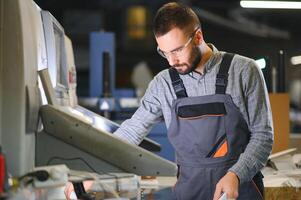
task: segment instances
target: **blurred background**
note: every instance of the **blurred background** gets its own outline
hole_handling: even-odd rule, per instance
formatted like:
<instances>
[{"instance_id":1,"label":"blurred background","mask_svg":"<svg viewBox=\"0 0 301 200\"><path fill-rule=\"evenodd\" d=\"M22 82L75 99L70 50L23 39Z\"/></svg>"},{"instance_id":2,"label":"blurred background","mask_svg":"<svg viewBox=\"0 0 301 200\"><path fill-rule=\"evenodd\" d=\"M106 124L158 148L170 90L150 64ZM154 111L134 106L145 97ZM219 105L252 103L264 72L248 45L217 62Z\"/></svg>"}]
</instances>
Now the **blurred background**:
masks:
<instances>
[{"instance_id":1,"label":"blurred background","mask_svg":"<svg viewBox=\"0 0 301 200\"><path fill-rule=\"evenodd\" d=\"M270 92L288 92L290 96L290 128L292 133L301 132L301 108L301 63L300 59L301 53L301 9L271 9L241 8L239 0L187 0L182 2L192 7L200 17L205 41L213 44L220 50L236 53L256 59L264 58L268 67L268 75L266 79ZM144 0L91 0L87 1L77 0L34 0L43 10L49 10L64 28L65 32L73 42L75 61L77 73L77 93L79 97L90 97L90 65L91 60L90 39L92 32L112 32L114 37L115 63L114 83L117 90L128 92L134 90L138 75L136 75L135 68L143 68L150 76L146 81L163 69L169 67L167 61L158 55L156 51L156 44L152 32L152 20L158 8L169 1L157 0L148 1ZM279 80L283 86L280 90L277 84L277 77L284 77ZM280 65L284 65L284 70L271 70L277 69ZM133 91L134 96L141 95L138 91Z\"/></svg>"}]
</instances>

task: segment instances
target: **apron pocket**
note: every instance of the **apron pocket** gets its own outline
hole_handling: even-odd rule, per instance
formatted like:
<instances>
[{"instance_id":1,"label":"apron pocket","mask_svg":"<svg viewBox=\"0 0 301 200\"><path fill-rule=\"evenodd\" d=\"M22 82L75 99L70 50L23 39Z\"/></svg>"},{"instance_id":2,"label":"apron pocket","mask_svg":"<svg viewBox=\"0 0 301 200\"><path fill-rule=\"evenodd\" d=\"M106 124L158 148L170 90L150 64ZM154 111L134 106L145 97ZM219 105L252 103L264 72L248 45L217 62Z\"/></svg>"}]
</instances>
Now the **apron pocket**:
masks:
<instances>
[{"instance_id":1,"label":"apron pocket","mask_svg":"<svg viewBox=\"0 0 301 200\"><path fill-rule=\"evenodd\" d=\"M197 159L206 158L207 155L212 149L216 144L219 139L226 133L225 123L226 111L224 103L216 102L211 103L187 105L183 105L177 108L177 114L178 118L173 128L175 132L174 137L173 145L177 153L177 156L185 162L186 162L187 158L196 158ZM216 149L213 154L217 151L219 147L224 147L215 155L211 155L217 158L226 155L228 151L228 147L227 143L223 144L217 145ZM190 159L189 163L190 162L195 162Z\"/></svg>"},{"instance_id":2,"label":"apron pocket","mask_svg":"<svg viewBox=\"0 0 301 200\"><path fill-rule=\"evenodd\" d=\"M206 157L209 158L215 158L224 157L228 152L228 144L226 134L225 134L221 136L216 143L212 149L207 155Z\"/></svg>"},{"instance_id":3,"label":"apron pocket","mask_svg":"<svg viewBox=\"0 0 301 200\"><path fill-rule=\"evenodd\" d=\"M184 119L190 120L191 119L195 119L208 116L222 116L226 115L226 110L224 104L225 103L215 102L214 103L198 104L194 105L190 105L180 106L178 109L177 114L179 118Z\"/></svg>"}]
</instances>

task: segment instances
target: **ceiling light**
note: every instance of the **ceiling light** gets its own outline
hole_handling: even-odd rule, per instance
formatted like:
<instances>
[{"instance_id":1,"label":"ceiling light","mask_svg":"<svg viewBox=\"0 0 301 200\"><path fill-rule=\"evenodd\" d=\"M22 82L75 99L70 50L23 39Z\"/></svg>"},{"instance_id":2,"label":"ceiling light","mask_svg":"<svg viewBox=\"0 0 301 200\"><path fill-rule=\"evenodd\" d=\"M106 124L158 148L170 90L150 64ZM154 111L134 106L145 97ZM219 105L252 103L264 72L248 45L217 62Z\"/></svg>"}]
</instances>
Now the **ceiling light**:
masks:
<instances>
[{"instance_id":1,"label":"ceiling light","mask_svg":"<svg viewBox=\"0 0 301 200\"><path fill-rule=\"evenodd\" d=\"M259 67L260 69L264 69L266 66L266 60L263 58L259 59L255 60L255 61Z\"/></svg>"},{"instance_id":2,"label":"ceiling light","mask_svg":"<svg viewBox=\"0 0 301 200\"><path fill-rule=\"evenodd\" d=\"M241 7L246 8L259 8L276 9L301 9L301 2L293 1L250 1L246 0L244 1L240 1L240 3Z\"/></svg>"},{"instance_id":3,"label":"ceiling light","mask_svg":"<svg viewBox=\"0 0 301 200\"><path fill-rule=\"evenodd\" d=\"M291 61L290 59L292 65L297 65L301 64L301 56L295 56L291 57Z\"/></svg>"}]
</instances>

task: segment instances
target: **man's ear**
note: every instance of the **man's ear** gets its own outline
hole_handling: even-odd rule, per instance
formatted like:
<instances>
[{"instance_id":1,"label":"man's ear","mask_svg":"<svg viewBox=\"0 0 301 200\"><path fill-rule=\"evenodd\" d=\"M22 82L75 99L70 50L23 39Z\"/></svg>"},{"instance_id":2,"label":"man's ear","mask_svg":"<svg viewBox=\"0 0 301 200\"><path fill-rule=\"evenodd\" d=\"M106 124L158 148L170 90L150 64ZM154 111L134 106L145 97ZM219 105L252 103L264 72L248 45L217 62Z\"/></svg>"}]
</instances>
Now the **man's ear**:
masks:
<instances>
[{"instance_id":1,"label":"man's ear","mask_svg":"<svg viewBox=\"0 0 301 200\"><path fill-rule=\"evenodd\" d=\"M196 33L194 39L195 37L194 41L195 40L196 45L200 45L203 41L203 35L201 30L198 30Z\"/></svg>"}]
</instances>

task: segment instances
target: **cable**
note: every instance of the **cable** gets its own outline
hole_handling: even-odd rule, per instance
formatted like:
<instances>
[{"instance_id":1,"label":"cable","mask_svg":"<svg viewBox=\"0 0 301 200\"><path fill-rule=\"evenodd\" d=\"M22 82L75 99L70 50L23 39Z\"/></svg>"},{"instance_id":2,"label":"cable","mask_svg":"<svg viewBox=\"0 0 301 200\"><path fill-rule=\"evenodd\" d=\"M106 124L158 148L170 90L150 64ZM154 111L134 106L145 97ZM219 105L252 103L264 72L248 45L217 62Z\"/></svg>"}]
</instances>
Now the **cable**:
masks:
<instances>
[{"instance_id":1,"label":"cable","mask_svg":"<svg viewBox=\"0 0 301 200\"><path fill-rule=\"evenodd\" d=\"M19 182L20 181L26 177L30 177L35 178L39 181L46 181L49 177L50 176L48 172L45 170L39 170L31 172L30 172L18 178Z\"/></svg>"},{"instance_id":2,"label":"cable","mask_svg":"<svg viewBox=\"0 0 301 200\"><path fill-rule=\"evenodd\" d=\"M26 186L33 183L35 179L41 182L47 181L50 176L48 172L49 171L43 170L38 170L36 171L35 171L27 173L26 174L21 176L16 179L17 183L21 183Z\"/></svg>"},{"instance_id":3,"label":"cable","mask_svg":"<svg viewBox=\"0 0 301 200\"><path fill-rule=\"evenodd\" d=\"M55 156L54 156L52 157L48 160L46 165L50 165L50 164L53 160L57 160L70 161L79 160L81 161L89 167L89 169L96 173L100 173L94 169L89 163L82 158L78 157L70 158L66 158Z\"/></svg>"},{"instance_id":4,"label":"cable","mask_svg":"<svg viewBox=\"0 0 301 200\"><path fill-rule=\"evenodd\" d=\"M81 157L65 158L57 156L53 156L47 161L47 165L49 165L52 161L57 160L70 161L79 160L83 162L87 167L95 173L98 174L104 174L112 177L115 178L116 184L116 191L119 192L120 192L120 178L128 178L133 177L131 176L127 176L121 177L119 178L118 176L110 173L105 172L100 170L101 173L100 173L96 170L86 161L82 158ZM103 187L109 187L104 184L99 182L104 191L105 191L105 188ZM112 194L115 196L118 195L116 192ZM95 180L98 180L93 176L92 178ZM81 176L77 175L75 175L79 177ZM112 190L111 191L112 193Z\"/></svg>"},{"instance_id":5,"label":"cable","mask_svg":"<svg viewBox=\"0 0 301 200\"><path fill-rule=\"evenodd\" d=\"M104 171L100 170L100 172L99 172L92 167L89 163L82 158L81 157L65 158L57 156L54 156L52 157L48 160L46 165L50 165L50 164L53 160L57 160L70 161L79 160L83 162L89 169L98 174L103 174L114 177L114 178L119 179L121 179L118 176ZM125 177L120 177L123 178L129 178L132 176L123 176Z\"/></svg>"},{"instance_id":6,"label":"cable","mask_svg":"<svg viewBox=\"0 0 301 200\"><path fill-rule=\"evenodd\" d=\"M57 156L55 156L51 157L47 162L47 166L48 165L54 160L58 160L69 161L79 160L83 162L89 169L98 174L105 174L113 177L118 179L118 176L117 176L113 174L108 173L104 171L100 170L100 172L99 172L92 167L89 163L82 158L81 157L65 158Z\"/></svg>"}]
</instances>

